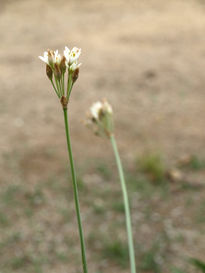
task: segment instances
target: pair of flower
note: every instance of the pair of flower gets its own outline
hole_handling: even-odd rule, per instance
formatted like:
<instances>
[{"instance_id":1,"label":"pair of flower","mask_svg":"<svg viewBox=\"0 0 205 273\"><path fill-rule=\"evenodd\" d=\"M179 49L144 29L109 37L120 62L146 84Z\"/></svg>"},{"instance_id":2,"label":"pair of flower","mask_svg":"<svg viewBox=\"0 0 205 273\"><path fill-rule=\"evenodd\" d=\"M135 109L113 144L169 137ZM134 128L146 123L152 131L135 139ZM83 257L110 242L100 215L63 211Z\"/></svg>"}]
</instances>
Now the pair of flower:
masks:
<instances>
[{"instance_id":1,"label":"pair of flower","mask_svg":"<svg viewBox=\"0 0 205 273\"><path fill-rule=\"evenodd\" d=\"M43 56L39 56L39 57L42 61L46 63L46 73L51 82L54 89L57 95L61 100L62 103L64 107L67 107L68 101L74 82L77 80L81 63L77 63L81 53L81 49L75 47L71 50L67 47L65 47L64 53L62 57L56 49L56 51L50 50L45 51ZM66 71L68 72L67 79L67 87L65 92L65 75ZM54 82L53 80L54 77Z\"/></svg>"}]
</instances>

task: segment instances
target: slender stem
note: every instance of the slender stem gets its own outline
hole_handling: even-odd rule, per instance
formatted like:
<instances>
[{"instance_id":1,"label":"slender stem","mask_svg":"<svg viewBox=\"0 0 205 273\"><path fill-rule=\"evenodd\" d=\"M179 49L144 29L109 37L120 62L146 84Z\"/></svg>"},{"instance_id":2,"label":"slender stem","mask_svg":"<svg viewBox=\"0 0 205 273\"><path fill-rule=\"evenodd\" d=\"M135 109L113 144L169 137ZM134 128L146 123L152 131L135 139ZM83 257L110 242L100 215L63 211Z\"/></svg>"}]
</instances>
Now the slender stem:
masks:
<instances>
[{"instance_id":1,"label":"slender stem","mask_svg":"<svg viewBox=\"0 0 205 273\"><path fill-rule=\"evenodd\" d=\"M61 98L62 94L61 87L60 85L60 81L55 77L57 76L54 76L57 89L60 96Z\"/></svg>"},{"instance_id":2,"label":"slender stem","mask_svg":"<svg viewBox=\"0 0 205 273\"><path fill-rule=\"evenodd\" d=\"M64 74L66 73L63 73L62 80L62 84L63 96L65 96L65 95L64 92L65 94L64 87Z\"/></svg>"},{"instance_id":3,"label":"slender stem","mask_svg":"<svg viewBox=\"0 0 205 273\"><path fill-rule=\"evenodd\" d=\"M74 83L71 78L72 83L71 83L69 95L68 99L69 99L71 92L71 91L73 87Z\"/></svg>"},{"instance_id":4,"label":"slender stem","mask_svg":"<svg viewBox=\"0 0 205 273\"><path fill-rule=\"evenodd\" d=\"M58 97L60 98L60 96L54 84L52 79L51 78L51 82L54 89Z\"/></svg>"},{"instance_id":5,"label":"slender stem","mask_svg":"<svg viewBox=\"0 0 205 273\"><path fill-rule=\"evenodd\" d=\"M70 139L69 129L67 113L67 109L63 109L64 111L64 115L65 127L67 143L68 153L70 161L70 165L72 177L73 186L75 203L77 217L79 233L80 238L81 250L82 259L83 267L83 272L86 273L88 272L87 268L86 253L85 245L81 219L80 212L80 208L78 195L78 191L76 178L74 164L72 153L72 151Z\"/></svg>"},{"instance_id":6,"label":"slender stem","mask_svg":"<svg viewBox=\"0 0 205 273\"><path fill-rule=\"evenodd\" d=\"M132 230L131 223L131 219L130 212L129 203L126 185L123 170L122 165L119 154L116 141L114 135L111 135L110 138L114 152L118 169L120 178L123 195L125 211L126 223L128 239L129 252L131 271L131 273L136 273L135 255L134 248Z\"/></svg>"},{"instance_id":7,"label":"slender stem","mask_svg":"<svg viewBox=\"0 0 205 273\"><path fill-rule=\"evenodd\" d=\"M69 99L72 87L72 73L73 72L69 71L68 79L67 88L67 99Z\"/></svg>"}]
</instances>

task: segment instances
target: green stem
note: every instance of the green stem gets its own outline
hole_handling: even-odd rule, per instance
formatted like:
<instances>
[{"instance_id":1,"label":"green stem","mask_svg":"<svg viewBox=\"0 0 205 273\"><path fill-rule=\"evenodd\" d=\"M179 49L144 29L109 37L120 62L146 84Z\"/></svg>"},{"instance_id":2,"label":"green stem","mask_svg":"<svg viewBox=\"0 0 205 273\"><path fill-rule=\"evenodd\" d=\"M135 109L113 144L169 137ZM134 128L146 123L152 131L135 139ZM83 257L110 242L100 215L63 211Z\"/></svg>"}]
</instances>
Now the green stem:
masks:
<instances>
[{"instance_id":1,"label":"green stem","mask_svg":"<svg viewBox=\"0 0 205 273\"><path fill-rule=\"evenodd\" d=\"M129 252L131 271L131 273L136 273L135 254L134 250L133 237L132 233L131 220L129 204L127 190L124 175L122 165L119 154L116 141L114 135L111 135L110 138L114 152L117 165L119 173L123 195L125 211L126 223L128 239Z\"/></svg>"},{"instance_id":2,"label":"green stem","mask_svg":"<svg viewBox=\"0 0 205 273\"><path fill-rule=\"evenodd\" d=\"M60 98L60 96L54 84L52 79L51 78L51 82L54 89L58 97Z\"/></svg>"},{"instance_id":3,"label":"green stem","mask_svg":"<svg viewBox=\"0 0 205 273\"><path fill-rule=\"evenodd\" d=\"M69 99L72 87L72 73L73 72L69 71L68 79L67 88L67 99Z\"/></svg>"},{"instance_id":4,"label":"green stem","mask_svg":"<svg viewBox=\"0 0 205 273\"><path fill-rule=\"evenodd\" d=\"M65 96L64 85L64 74L66 73L63 73L62 80L62 84L63 96Z\"/></svg>"},{"instance_id":5,"label":"green stem","mask_svg":"<svg viewBox=\"0 0 205 273\"><path fill-rule=\"evenodd\" d=\"M60 96L61 98L62 96L61 88L60 84L60 80L57 79L56 76L54 76L57 89Z\"/></svg>"},{"instance_id":6,"label":"green stem","mask_svg":"<svg viewBox=\"0 0 205 273\"><path fill-rule=\"evenodd\" d=\"M81 250L82 259L83 267L83 272L86 273L88 272L87 268L86 253L85 245L81 219L80 212L80 208L78 195L78 191L76 178L74 164L72 153L72 151L70 139L69 129L67 113L67 109L63 109L64 113L65 128L66 134L67 143L68 153L70 161L70 165L72 177L73 186L75 203L77 217L79 233L80 238Z\"/></svg>"}]
</instances>

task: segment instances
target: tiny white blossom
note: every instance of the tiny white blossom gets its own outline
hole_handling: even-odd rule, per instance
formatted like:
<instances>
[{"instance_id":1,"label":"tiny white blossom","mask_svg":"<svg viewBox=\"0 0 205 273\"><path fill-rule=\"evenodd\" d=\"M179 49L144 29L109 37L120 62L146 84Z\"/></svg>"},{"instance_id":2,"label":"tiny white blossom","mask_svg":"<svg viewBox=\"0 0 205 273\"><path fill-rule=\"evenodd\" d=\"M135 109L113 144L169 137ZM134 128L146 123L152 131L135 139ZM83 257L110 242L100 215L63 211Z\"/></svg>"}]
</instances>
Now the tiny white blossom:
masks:
<instances>
[{"instance_id":1,"label":"tiny white blossom","mask_svg":"<svg viewBox=\"0 0 205 273\"><path fill-rule=\"evenodd\" d=\"M67 67L71 66L74 62L77 64L77 61L80 56L81 52L81 49L80 49L76 47L75 47L71 50L67 47L65 47L64 54L64 55L66 59L66 65ZM74 66L75 68L75 65Z\"/></svg>"},{"instance_id":2,"label":"tiny white blossom","mask_svg":"<svg viewBox=\"0 0 205 273\"><path fill-rule=\"evenodd\" d=\"M102 102L98 101L99 102L95 102L90 108L90 111L93 118L98 119L99 117L99 113L102 108Z\"/></svg>"},{"instance_id":3,"label":"tiny white blossom","mask_svg":"<svg viewBox=\"0 0 205 273\"><path fill-rule=\"evenodd\" d=\"M54 63L59 64L60 64L61 60L62 59L60 53L59 55L58 50L54 51L53 63L56 64Z\"/></svg>"},{"instance_id":4,"label":"tiny white blossom","mask_svg":"<svg viewBox=\"0 0 205 273\"><path fill-rule=\"evenodd\" d=\"M98 101L92 105L90 109L90 113L88 116L88 118L87 125L94 130L94 133L101 136L107 136L109 137L113 132L113 111L111 106L105 99L102 101Z\"/></svg>"},{"instance_id":5,"label":"tiny white blossom","mask_svg":"<svg viewBox=\"0 0 205 273\"><path fill-rule=\"evenodd\" d=\"M40 59L47 64L51 66L54 64L60 64L61 60L62 59L60 53L59 55L58 50L55 51L49 50L45 52L44 51L44 56L39 56Z\"/></svg>"},{"instance_id":6,"label":"tiny white blossom","mask_svg":"<svg viewBox=\"0 0 205 273\"><path fill-rule=\"evenodd\" d=\"M95 119L99 119L100 118L99 116L101 111L108 114L112 115L113 111L112 110L112 106L105 100L101 101L103 102L99 101L98 101L94 103L93 104L90 109L91 114Z\"/></svg>"},{"instance_id":7,"label":"tiny white blossom","mask_svg":"<svg viewBox=\"0 0 205 273\"><path fill-rule=\"evenodd\" d=\"M39 56L40 59L47 64L49 64L48 59L48 52L47 51L43 53L45 54L43 56Z\"/></svg>"},{"instance_id":8,"label":"tiny white blossom","mask_svg":"<svg viewBox=\"0 0 205 273\"><path fill-rule=\"evenodd\" d=\"M75 47L71 50L70 55L70 61L69 59L70 63L71 64L76 61L77 61L80 56L81 52L81 49L80 49L76 47Z\"/></svg>"},{"instance_id":9,"label":"tiny white blossom","mask_svg":"<svg viewBox=\"0 0 205 273\"><path fill-rule=\"evenodd\" d=\"M66 59L66 64L69 64L70 58L70 50L67 46L66 48L65 46L64 55Z\"/></svg>"},{"instance_id":10,"label":"tiny white blossom","mask_svg":"<svg viewBox=\"0 0 205 273\"><path fill-rule=\"evenodd\" d=\"M94 119L99 119L99 115L101 111L106 112L104 113L112 114L113 112L111 105L105 100L101 101L103 102L99 101L96 102L91 106L90 110L92 117L96 118Z\"/></svg>"},{"instance_id":11,"label":"tiny white blossom","mask_svg":"<svg viewBox=\"0 0 205 273\"><path fill-rule=\"evenodd\" d=\"M71 70L69 71L74 71L81 66L81 63L77 64L77 60L76 62L73 62L69 69Z\"/></svg>"}]
</instances>

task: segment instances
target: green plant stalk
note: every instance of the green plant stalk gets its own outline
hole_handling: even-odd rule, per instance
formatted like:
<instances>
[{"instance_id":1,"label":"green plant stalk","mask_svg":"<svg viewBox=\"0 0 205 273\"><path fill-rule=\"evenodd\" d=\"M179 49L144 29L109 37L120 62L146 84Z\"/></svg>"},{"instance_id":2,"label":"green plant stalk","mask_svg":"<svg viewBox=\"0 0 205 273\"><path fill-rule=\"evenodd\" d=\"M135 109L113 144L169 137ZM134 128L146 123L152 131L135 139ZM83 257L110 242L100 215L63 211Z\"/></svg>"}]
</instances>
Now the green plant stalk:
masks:
<instances>
[{"instance_id":1,"label":"green plant stalk","mask_svg":"<svg viewBox=\"0 0 205 273\"><path fill-rule=\"evenodd\" d=\"M67 99L69 99L71 93L72 87L72 72L70 71L68 76L67 91Z\"/></svg>"},{"instance_id":2,"label":"green plant stalk","mask_svg":"<svg viewBox=\"0 0 205 273\"><path fill-rule=\"evenodd\" d=\"M65 128L66 134L67 143L68 153L70 161L70 165L72 177L73 186L75 203L77 218L79 232L81 248L81 252L83 267L83 272L86 273L88 272L87 268L86 251L85 247L83 231L81 218L80 213L80 208L78 195L78 191L76 178L74 164L72 153L71 143L70 139L69 128L68 122L67 109L63 109L64 113Z\"/></svg>"},{"instance_id":3,"label":"green plant stalk","mask_svg":"<svg viewBox=\"0 0 205 273\"><path fill-rule=\"evenodd\" d=\"M53 79L50 80L53 87L58 97L60 98L60 97L59 93L54 84Z\"/></svg>"},{"instance_id":4,"label":"green plant stalk","mask_svg":"<svg viewBox=\"0 0 205 273\"><path fill-rule=\"evenodd\" d=\"M129 203L126 185L125 181L124 174L121 161L118 150L116 141L114 136L113 133L110 137L111 142L114 152L119 174L121 185L123 195L125 212L126 221L127 233L128 239L129 255L130 259L131 273L136 273L135 253L134 248L132 230L131 223L131 219L130 212Z\"/></svg>"}]
</instances>

